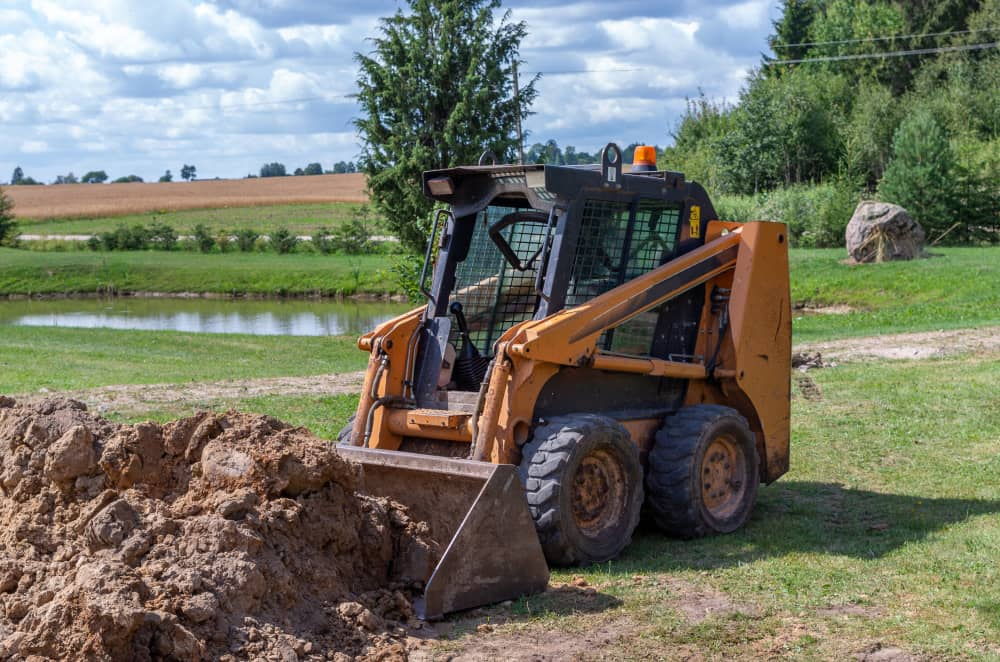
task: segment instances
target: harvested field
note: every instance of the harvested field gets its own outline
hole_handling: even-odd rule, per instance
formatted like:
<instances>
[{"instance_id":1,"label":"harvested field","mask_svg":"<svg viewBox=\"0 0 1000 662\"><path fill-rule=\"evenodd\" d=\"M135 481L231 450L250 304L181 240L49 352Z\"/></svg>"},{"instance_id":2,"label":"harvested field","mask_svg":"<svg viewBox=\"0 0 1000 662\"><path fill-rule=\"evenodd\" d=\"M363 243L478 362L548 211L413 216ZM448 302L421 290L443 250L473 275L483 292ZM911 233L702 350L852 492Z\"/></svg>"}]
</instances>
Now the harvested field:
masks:
<instances>
[{"instance_id":1,"label":"harvested field","mask_svg":"<svg viewBox=\"0 0 1000 662\"><path fill-rule=\"evenodd\" d=\"M331 202L367 202L364 175L359 173L348 174L160 183L84 184L49 186L11 186L4 190L14 200L16 216L26 219L77 218L125 215L153 211Z\"/></svg>"},{"instance_id":2,"label":"harvested field","mask_svg":"<svg viewBox=\"0 0 1000 662\"><path fill-rule=\"evenodd\" d=\"M204 414L167 424L118 425L89 414L81 403L59 397L29 407L0 396L0 658L120 660L282 659L287 660L405 659L406 623L413 617L407 591L436 555L425 525L412 522L397 504L357 493L357 472L323 441L264 415Z\"/></svg>"}]
</instances>

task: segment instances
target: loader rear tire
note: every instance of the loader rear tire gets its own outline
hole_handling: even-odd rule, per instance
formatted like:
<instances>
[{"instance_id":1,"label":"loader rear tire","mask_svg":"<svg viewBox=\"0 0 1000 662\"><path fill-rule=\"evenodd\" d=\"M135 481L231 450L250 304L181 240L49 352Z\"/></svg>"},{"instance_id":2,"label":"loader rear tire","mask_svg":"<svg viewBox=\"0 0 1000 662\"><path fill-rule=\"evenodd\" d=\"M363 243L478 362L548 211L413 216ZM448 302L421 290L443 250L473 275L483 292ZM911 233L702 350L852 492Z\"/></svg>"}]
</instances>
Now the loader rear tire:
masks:
<instances>
[{"instance_id":1,"label":"loader rear tire","mask_svg":"<svg viewBox=\"0 0 1000 662\"><path fill-rule=\"evenodd\" d=\"M696 405L683 408L668 418L656 435L654 444L649 454L646 481L647 505L658 527L670 535L682 538L694 538L735 531L747 521L754 506L759 484L759 461L754 438L745 418L732 408L716 405Z\"/></svg>"},{"instance_id":2,"label":"loader rear tire","mask_svg":"<svg viewBox=\"0 0 1000 662\"><path fill-rule=\"evenodd\" d=\"M604 561L615 557L627 546L638 523L643 498L642 469L637 448L624 428L612 419L594 415L582 414L553 418L536 429L531 441L522 448L522 460L519 471L525 486L528 505L547 560L554 565L578 565Z\"/></svg>"},{"instance_id":3,"label":"loader rear tire","mask_svg":"<svg viewBox=\"0 0 1000 662\"><path fill-rule=\"evenodd\" d=\"M353 445L353 429L356 417L356 414L352 414L348 419L344 427L339 432L337 438L337 445Z\"/></svg>"}]
</instances>

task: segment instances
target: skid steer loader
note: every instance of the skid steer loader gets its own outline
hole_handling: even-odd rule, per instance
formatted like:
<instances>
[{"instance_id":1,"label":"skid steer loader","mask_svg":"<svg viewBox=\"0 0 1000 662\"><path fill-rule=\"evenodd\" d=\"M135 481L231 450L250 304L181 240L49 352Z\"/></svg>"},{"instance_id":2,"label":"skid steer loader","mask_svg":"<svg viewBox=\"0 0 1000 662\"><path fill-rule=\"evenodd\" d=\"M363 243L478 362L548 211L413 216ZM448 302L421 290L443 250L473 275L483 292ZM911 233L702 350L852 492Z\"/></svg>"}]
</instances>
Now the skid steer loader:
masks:
<instances>
[{"instance_id":1,"label":"skid steer loader","mask_svg":"<svg viewBox=\"0 0 1000 662\"><path fill-rule=\"evenodd\" d=\"M657 171L642 147L630 172L623 172L621 149L610 143L595 166L479 165L423 173L424 194L448 206L437 213L420 284L428 303L380 326L357 341L370 358L356 416L340 434L340 452L360 464L366 490L407 504L415 517L427 521L441 551L416 608L425 619L546 589L549 564L584 564L612 559L628 545L643 510L670 536L693 537L734 531L748 520L760 482L770 483L788 470L791 332L786 227L772 222L720 222L703 188L676 172Z\"/></svg>"}]
</instances>

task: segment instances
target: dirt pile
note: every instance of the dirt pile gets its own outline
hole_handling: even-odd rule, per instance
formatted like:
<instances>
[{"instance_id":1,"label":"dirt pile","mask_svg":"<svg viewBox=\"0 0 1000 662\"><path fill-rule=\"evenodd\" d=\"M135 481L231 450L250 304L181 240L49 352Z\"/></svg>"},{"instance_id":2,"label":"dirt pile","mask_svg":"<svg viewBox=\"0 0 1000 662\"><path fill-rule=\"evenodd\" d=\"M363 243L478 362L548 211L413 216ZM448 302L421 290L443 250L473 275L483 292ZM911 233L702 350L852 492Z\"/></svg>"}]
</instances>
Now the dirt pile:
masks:
<instances>
[{"instance_id":1,"label":"dirt pile","mask_svg":"<svg viewBox=\"0 0 1000 662\"><path fill-rule=\"evenodd\" d=\"M0 659L48 658L136 660L265 659L404 659L403 624L413 616L407 595L415 577L424 577L436 553L426 541L426 526L412 522L398 505L356 493L357 470L334 453L328 443L269 417L239 414L204 414L167 424L117 425L90 414L80 402L55 398L29 406L0 398Z\"/></svg>"}]
</instances>

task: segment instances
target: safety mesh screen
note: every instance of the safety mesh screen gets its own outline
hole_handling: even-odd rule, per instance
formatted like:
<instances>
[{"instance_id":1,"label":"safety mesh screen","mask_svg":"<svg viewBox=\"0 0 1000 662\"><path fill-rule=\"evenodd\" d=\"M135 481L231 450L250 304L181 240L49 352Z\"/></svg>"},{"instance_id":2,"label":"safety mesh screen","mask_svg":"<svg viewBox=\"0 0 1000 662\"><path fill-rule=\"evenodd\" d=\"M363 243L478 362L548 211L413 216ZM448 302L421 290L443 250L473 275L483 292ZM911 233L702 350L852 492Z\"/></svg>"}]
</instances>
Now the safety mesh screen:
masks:
<instances>
[{"instance_id":1,"label":"safety mesh screen","mask_svg":"<svg viewBox=\"0 0 1000 662\"><path fill-rule=\"evenodd\" d=\"M450 300L461 302L470 328L470 338L482 355L492 354L492 345L505 330L518 323L532 318L537 308L538 298L534 290L536 272L540 258L535 260L529 269L521 271L509 264L489 235L489 228L508 214L521 210L509 207L490 206L478 215L470 249L467 258L456 266L456 282ZM545 239L546 224L526 221L514 223L503 230L501 234L521 261L526 262L537 253ZM456 347L460 346L458 326L453 324L450 340Z\"/></svg>"},{"instance_id":2,"label":"safety mesh screen","mask_svg":"<svg viewBox=\"0 0 1000 662\"><path fill-rule=\"evenodd\" d=\"M680 206L674 203L650 199L640 199L636 209L629 249L629 255L626 271L626 281L648 272L664 263L672 254L676 246L680 212Z\"/></svg>"},{"instance_id":3,"label":"safety mesh screen","mask_svg":"<svg viewBox=\"0 0 1000 662\"><path fill-rule=\"evenodd\" d=\"M681 207L676 203L652 199L639 199L632 217L629 203L624 201L587 200L582 211L580 233L565 307L578 305L658 267L670 258L676 246ZM657 310L641 314L616 328L603 333L597 345L601 348L623 353L649 354L659 314Z\"/></svg>"},{"instance_id":4,"label":"safety mesh screen","mask_svg":"<svg viewBox=\"0 0 1000 662\"><path fill-rule=\"evenodd\" d=\"M564 306L569 308L585 302L621 284L620 269L630 217L630 206L627 201L587 200L582 211L575 257L572 266L570 281Z\"/></svg>"}]
</instances>

